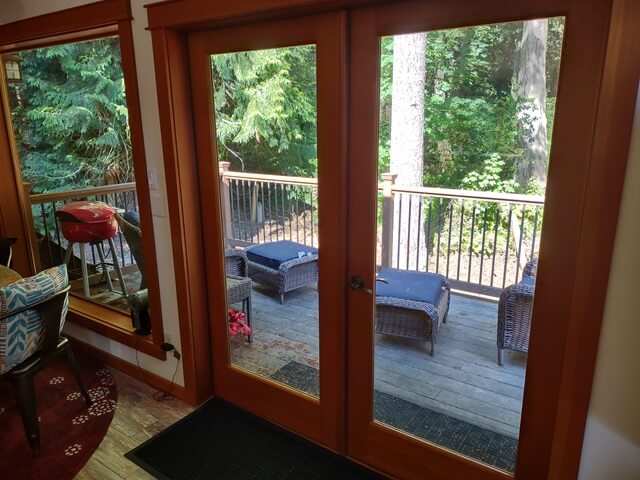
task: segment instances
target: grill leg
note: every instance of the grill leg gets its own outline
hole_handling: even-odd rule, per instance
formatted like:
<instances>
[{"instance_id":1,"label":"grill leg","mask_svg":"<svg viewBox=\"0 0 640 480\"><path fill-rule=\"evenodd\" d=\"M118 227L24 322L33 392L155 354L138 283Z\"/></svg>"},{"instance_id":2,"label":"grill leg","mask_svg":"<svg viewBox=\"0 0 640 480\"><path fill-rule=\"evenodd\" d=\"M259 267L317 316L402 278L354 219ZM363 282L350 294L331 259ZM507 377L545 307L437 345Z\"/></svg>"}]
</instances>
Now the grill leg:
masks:
<instances>
[{"instance_id":1,"label":"grill leg","mask_svg":"<svg viewBox=\"0 0 640 480\"><path fill-rule=\"evenodd\" d=\"M70 259L71 255L73 251L73 247L74 243L72 242L68 242L67 250L65 254L64 260L64 264L67 265Z\"/></svg>"},{"instance_id":2,"label":"grill leg","mask_svg":"<svg viewBox=\"0 0 640 480\"><path fill-rule=\"evenodd\" d=\"M115 245L113 238L109 238L108 240L112 254L114 267L116 271L121 288L121 291L124 296L128 295L122 272L121 267L117 258L116 252Z\"/></svg>"},{"instance_id":3,"label":"grill leg","mask_svg":"<svg viewBox=\"0 0 640 480\"><path fill-rule=\"evenodd\" d=\"M113 285L110 276L105 257L103 246L101 242L96 243L96 247L100 260L103 269L103 273L106 278L106 281L109 291L114 291Z\"/></svg>"},{"instance_id":4,"label":"grill leg","mask_svg":"<svg viewBox=\"0 0 640 480\"><path fill-rule=\"evenodd\" d=\"M80 247L81 267L83 280L83 284L84 294L86 298L91 298L89 283L88 272L86 260L85 247L85 243L79 243Z\"/></svg>"}]
</instances>

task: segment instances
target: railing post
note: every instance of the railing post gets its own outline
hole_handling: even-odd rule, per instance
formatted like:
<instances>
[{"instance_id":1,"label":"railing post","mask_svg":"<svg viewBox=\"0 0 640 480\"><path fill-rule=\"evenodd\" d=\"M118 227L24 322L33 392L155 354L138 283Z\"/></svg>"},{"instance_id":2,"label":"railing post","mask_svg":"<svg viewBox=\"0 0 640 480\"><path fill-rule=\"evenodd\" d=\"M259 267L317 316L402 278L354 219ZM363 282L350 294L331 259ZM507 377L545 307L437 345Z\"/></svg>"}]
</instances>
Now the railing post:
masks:
<instances>
[{"instance_id":1,"label":"railing post","mask_svg":"<svg viewBox=\"0 0 640 480\"><path fill-rule=\"evenodd\" d=\"M230 197L230 182L225 173L230 171L230 162L222 161L219 164L220 187L221 209L222 213L223 229L225 240L225 244L233 237Z\"/></svg>"},{"instance_id":2,"label":"railing post","mask_svg":"<svg viewBox=\"0 0 640 480\"><path fill-rule=\"evenodd\" d=\"M397 174L391 173L381 173L383 189L382 222L381 255L381 263L382 267L391 267L392 262L394 219L394 208L393 187Z\"/></svg>"},{"instance_id":3,"label":"railing post","mask_svg":"<svg viewBox=\"0 0 640 480\"><path fill-rule=\"evenodd\" d=\"M36 231L35 228L35 223L33 217L32 206L30 196L32 186L31 183L23 183L24 200L25 208L25 215L26 227L31 254L30 254L33 271L33 273L37 273L42 269Z\"/></svg>"}]
</instances>

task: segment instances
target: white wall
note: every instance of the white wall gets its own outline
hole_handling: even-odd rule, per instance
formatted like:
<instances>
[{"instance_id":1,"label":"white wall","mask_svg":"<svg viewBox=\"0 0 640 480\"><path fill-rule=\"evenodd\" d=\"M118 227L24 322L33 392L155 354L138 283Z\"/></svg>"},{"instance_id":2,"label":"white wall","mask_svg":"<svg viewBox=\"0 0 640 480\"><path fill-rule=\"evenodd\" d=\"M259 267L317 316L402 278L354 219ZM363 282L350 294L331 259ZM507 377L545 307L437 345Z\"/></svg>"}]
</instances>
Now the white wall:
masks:
<instances>
[{"instance_id":1,"label":"white wall","mask_svg":"<svg viewBox=\"0 0 640 480\"><path fill-rule=\"evenodd\" d=\"M153 218L165 340L181 351L178 319L178 315L169 220L165 201L166 191L164 176L158 108L155 85L155 76L150 32L146 31L147 17L143 5L150 2L144 0L131 0L132 11L134 19L132 23L146 154L146 158L148 169L156 169L159 185L151 191ZM161 361L140 352L137 359L135 350L119 343L78 326L67 322L65 329L67 333L133 364L139 363L143 368L167 379L171 379L176 367L176 360L170 355L166 361ZM92 2L92 0L0 0L0 25L27 18ZM182 367L180 363L174 382L184 386Z\"/></svg>"},{"instance_id":2,"label":"white wall","mask_svg":"<svg viewBox=\"0 0 640 480\"><path fill-rule=\"evenodd\" d=\"M639 101L632 148L629 161L604 318L596 371L581 463L580 480L640 480L640 347L640 309L637 302L638 288L640 284L640 145L640 105ZM160 187L154 192L154 224L164 323L167 340L180 347L175 289L168 218L164 212L166 191L163 176L161 142L150 33L145 30L146 23L145 0L132 0L134 39L148 167L157 169ZM0 0L0 24L90 2L86 0ZM76 326L69 326L70 333L135 364L135 352L129 348ZM141 353L139 357L143 367L166 378L170 378L174 368L173 359L163 363ZM176 383L183 384L180 368Z\"/></svg>"},{"instance_id":3,"label":"white wall","mask_svg":"<svg viewBox=\"0 0 640 480\"><path fill-rule=\"evenodd\" d=\"M580 480L640 480L640 309L638 303L640 280L640 95L636 107L636 115L614 252L598 353L598 358L581 460Z\"/></svg>"}]
</instances>

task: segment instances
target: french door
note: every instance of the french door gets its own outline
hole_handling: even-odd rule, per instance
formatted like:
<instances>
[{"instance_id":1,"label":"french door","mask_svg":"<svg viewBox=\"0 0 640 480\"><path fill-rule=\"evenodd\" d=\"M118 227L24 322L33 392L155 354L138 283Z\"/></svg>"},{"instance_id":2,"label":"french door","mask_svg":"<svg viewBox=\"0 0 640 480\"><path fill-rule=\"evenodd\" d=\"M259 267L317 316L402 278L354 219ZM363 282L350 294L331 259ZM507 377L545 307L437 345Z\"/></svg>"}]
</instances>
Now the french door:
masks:
<instances>
[{"instance_id":1,"label":"french door","mask_svg":"<svg viewBox=\"0 0 640 480\"><path fill-rule=\"evenodd\" d=\"M396 3L341 12L238 25L189 35L189 53L207 273L215 391L219 396L387 474L403 478L548 478L551 470L563 355L581 218L608 22L608 2L547 1L522 3L498 0L478 1ZM422 180L447 169L420 171L418 184L406 181L408 172L388 144L407 147L410 130L422 137L421 152L448 161L466 151L433 127L438 114L441 121L467 122L488 114L526 124L545 138L544 187L528 195L484 193L479 178L524 153L522 144L493 145L476 163L478 175L458 179L465 189L423 187ZM467 68L451 49L461 45L477 54L512 56L528 30L556 50L549 56L543 102L532 100L512 82L516 60L504 79L494 70L469 74L470 82L492 87L473 97L467 84L451 85ZM515 325L496 298L512 284L521 284L523 308L533 309L528 326ZM423 52L405 64L404 79L418 68L424 78L396 91L393 69L401 72L401 47L410 42ZM391 123L404 113L395 107L412 95L408 109L420 104L418 115L408 116L403 129ZM473 142L495 127L491 120L467 134Z\"/></svg>"},{"instance_id":2,"label":"french door","mask_svg":"<svg viewBox=\"0 0 640 480\"><path fill-rule=\"evenodd\" d=\"M215 391L220 396L337 451L344 451L345 351L346 182L345 101L346 95L345 14L339 13L229 28L192 35L189 44L193 99L197 130L197 148L207 249L206 255L212 335ZM300 132L291 135L278 129L278 122L268 117L278 111L293 111L286 104L297 101L286 95L297 95L303 112L288 124ZM299 175L274 175L273 156L287 154L298 166ZM230 331L229 310L244 314L244 323L255 330L251 336ZM236 150L234 138L246 134L257 139L253 162L246 152ZM250 264L243 249L250 244L268 245L267 252L256 252ZM258 78L252 92L241 93L246 78ZM278 256L289 254L296 259L275 265ZM242 124L251 114L256 122Z\"/></svg>"}]
</instances>

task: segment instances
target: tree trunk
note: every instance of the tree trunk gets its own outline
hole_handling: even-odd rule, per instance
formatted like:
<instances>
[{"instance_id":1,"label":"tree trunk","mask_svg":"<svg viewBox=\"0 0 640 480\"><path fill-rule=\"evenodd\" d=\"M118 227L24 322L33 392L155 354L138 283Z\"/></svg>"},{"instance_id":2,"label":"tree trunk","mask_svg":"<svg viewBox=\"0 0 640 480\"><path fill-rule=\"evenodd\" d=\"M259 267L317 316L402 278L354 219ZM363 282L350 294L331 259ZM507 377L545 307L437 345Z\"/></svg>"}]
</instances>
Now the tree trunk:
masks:
<instances>
[{"instance_id":1,"label":"tree trunk","mask_svg":"<svg viewBox=\"0 0 640 480\"><path fill-rule=\"evenodd\" d=\"M397 174L395 186L423 186L424 138L424 100L425 78L426 34L425 33L394 36L391 128L390 171ZM396 194L394 204L394 225L395 237L392 260L392 264L404 269L424 269L426 265L426 256L425 235L417 235L424 221L419 202L419 197L406 194ZM418 252L420 257L417 262Z\"/></svg>"},{"instance_id":2,"label":"tree trunk","mask_svg":"<svg viewBox=\"0 0 640 480\"><path fill-rule=\"evenodd\" d=\"M524 149L523 157L517 161L515 176L517 181L521 186L525 187L531 179L538 179L543 185L546 181L548 160L547 151L546 87L546 51L548 27L548 19L525 21L516 65L517 83L517 95L522 103L518 106L517 117L522 137L522 142Z\"/></svg>"}]
</instances>

